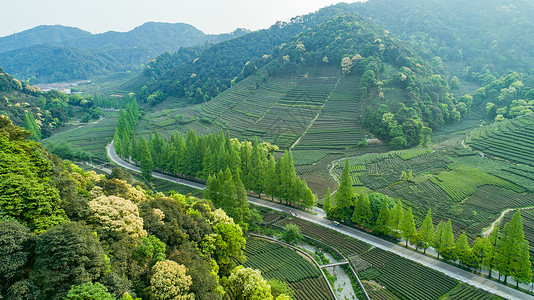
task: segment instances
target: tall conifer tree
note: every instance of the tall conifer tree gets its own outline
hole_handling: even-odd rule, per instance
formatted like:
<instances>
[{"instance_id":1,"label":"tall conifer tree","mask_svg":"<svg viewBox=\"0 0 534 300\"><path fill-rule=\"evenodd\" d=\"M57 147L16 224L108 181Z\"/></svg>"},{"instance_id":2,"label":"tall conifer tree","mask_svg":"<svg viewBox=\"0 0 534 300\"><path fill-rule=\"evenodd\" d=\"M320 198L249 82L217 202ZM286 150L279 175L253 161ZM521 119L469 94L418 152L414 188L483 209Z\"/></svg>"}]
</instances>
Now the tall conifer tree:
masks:
<instances>
[{"instance_id":1,"label":"tall conifer tree","mask_svg":"<svg viewBox=\"0 0 534 300\"><path fill-rule=\"evenodd\" d=\"M440 249L442 257L447 260L455 260L456 258L455 248L454 237L451 220L449 219L443 228L441 235L440 244Z\"/></svg>"},{"instance_id":2,"label":"tall conifer tree","mask_svg":"<svg viewBox=\"0 0 534 300\"><path fill-rule=\"evenodd\" d=\"M411 208L410 207L404 217L402 224L402 235L406 242L406 247L408 246L408 242L413 240L414 237L417 232L415 228L415 224L414 219Z\"/></svg>"},{"instance_id":3,"label":"tall conifer tree","mask_svg":"<svg viewBox=\"0 0 534 300\"><path fill-rule=\"evenodd\" d=\"M434 239L434 235L435 233L431 215L431 209L429 209L425 218L419 230L419 234L420 238L419 241L418 246L424 249L424 253L426 253L426 249L431 245Z\"/></svg>"},{"instance_id":4,"label":"tall conifer tree","mask_svg":"<svg viewBox=\"0 0 534 300\"><path fill-rule=\"evenodd\" d=\"M335 201L335 206L336 210L340 213L343 219L347 219L352 216L351 207L353 204L353 200L352 200L354 193L352 185L353 185L352 179L350 176L350 166L348 157L347 156L340 180L339 186L334 197Z\"/></svg>"},{"instance_id":5,"label":"tall conifer tree","mask_svg":"<svg viewBox=\"0 0 534 300\"><path fill-rule=\"evenodd\" d=\"M382 235L388 235L390 231L389 229L390 211L387 204L387 201L383 201L379 214L374 227L373 230L378 233Z\"/></svg>"}]
</instances>

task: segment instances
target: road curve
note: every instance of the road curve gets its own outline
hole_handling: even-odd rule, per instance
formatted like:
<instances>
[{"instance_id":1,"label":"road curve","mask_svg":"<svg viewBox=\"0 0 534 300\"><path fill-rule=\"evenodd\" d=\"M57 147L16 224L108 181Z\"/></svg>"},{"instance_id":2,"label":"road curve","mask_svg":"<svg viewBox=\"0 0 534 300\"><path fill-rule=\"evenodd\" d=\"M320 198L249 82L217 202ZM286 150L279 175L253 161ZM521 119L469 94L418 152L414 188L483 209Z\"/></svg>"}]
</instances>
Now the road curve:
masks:
<instances>
[{"instance_id":1,"label":"road curve","mask_svg":"<svg viewBox=\"0 0 534 300\"><path fill-rule=\"evenodd\" d=\"M475 274L456 267L439 260L427 256L399 245L344 225L337 226L333 226L332 221L327 220L323 211L318 208L314 208L316 215L309 213L299 211L299 217L305 220L352 237L367 243L373 246L396 254L407 259L417 262L423 265L443 273L455 279L501 297L508 299L534 299L534 297L525 293ZM151 176L161 179L202 190L205 190L205 185L198 183L155 172ZM118 157L114 150L112 141L107 147L107 153L109 158L114 162L120 166L135 172L141 173L140 168L124 161ZM253 204L270 208L281 212L290 213L291 208L283 205L248 196L248 201Z\"/></svg>"}]
</instances>

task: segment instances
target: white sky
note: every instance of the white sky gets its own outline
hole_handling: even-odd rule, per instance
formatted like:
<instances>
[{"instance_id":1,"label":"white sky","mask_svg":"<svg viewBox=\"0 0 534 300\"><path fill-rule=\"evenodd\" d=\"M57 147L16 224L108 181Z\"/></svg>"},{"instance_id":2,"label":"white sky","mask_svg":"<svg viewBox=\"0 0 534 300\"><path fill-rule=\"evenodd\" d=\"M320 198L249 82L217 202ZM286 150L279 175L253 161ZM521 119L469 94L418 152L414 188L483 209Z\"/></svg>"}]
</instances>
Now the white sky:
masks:
<instances>
[{"instance_id":1,"label":"white sky","mask_svg":"<svg viewBox=\"0 0 534 300\"><path fill-rule=\"evenodd\" d=\"M266 28L279 20L286 21L295 16L313 12L323 7L340 2L353 2L362 0L262 0L165 0L0 0L1 23L0 30L0 36L5 36L41 25L60 25L77 27L93 33L99 33L111 30L118 31L128 31L148 21L170 22L174 23L181 22L190 24L207 33L221 33L230 32L238 28L245 28L253 30Z\"/></svg>"}]
</instances>

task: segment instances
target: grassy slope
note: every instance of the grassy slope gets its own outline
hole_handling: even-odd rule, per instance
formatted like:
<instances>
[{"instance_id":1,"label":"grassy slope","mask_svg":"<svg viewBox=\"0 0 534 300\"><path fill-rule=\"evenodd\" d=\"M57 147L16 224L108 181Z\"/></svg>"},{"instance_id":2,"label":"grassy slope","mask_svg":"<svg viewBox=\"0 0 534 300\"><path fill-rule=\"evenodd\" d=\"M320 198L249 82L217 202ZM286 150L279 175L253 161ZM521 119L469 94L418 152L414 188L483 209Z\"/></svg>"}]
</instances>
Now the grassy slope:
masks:
<instances>
[{"instance_id":1,"label":"grassy slope","mask_svg":"<svg viewBox=\"0 0 534 300\"><path fill-rule=\"evenodd\" d=\"M113 139L118 113L119 112L106 112L106 116L104 119L84 125L75 127L52 136L42 141L43 144L52 143L56 143L64 141L71 143L73 145L91 153L95 157L102 160L107 160L107 156L105 146Z\"/></svg>"}]
</instances>

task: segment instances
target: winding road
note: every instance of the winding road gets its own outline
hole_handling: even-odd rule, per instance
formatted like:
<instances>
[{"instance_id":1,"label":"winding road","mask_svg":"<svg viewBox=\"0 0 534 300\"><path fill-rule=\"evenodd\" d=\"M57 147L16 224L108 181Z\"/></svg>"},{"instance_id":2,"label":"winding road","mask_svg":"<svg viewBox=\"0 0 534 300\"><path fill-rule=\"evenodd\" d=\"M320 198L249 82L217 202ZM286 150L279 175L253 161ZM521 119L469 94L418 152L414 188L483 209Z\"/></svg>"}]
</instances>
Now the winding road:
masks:
<instances>
[{"instance_id":1,"label":"winding road","mask_svg":"<svg viewBox=\"0 0 534 300\"><path fill-rule=\"evenodd\" d=\"M299 217L305 220L330 229L362 241L381 249L392 252L407 259L414 261L443 273L453 278L488 292L507 299L534 299L534 296L529 295L520 291L475 274L409 249L402 246L379 238L344 225L334 226L331 221L326 219L324 211L318 208L314 208L316 215L309 213L299 211ZM206 189L204 184L189 181L153 171L152 176L161 179L202 190ZM140 168L124 161L118 157L114 150L112 141L107 147L107 153L109 158L114 162L120 166L135 172L141 173ZM248 201L252 204L271 208L271 209L290 214L290 208L283 205L248 196ZM521 285L525 290L530 287L526 285Z\"/></svg>"}]
</instances>

